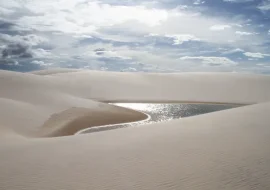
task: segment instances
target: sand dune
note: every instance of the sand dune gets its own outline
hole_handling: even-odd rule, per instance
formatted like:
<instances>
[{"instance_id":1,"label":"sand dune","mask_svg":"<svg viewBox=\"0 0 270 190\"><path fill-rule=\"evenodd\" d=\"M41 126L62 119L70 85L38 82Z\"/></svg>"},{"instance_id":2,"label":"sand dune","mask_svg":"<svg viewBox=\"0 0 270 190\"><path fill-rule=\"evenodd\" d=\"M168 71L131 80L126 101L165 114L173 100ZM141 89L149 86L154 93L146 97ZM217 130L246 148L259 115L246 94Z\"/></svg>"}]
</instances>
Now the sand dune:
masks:
<instances>
[{"instance_id":1,"label":"sand dune","mask_svg":"<svg viewBox=\"0 0 270 190\"><path fill-rule=\"evenodd\" d=\"M218 189L235 190L242 190L253 189L266 190L270 189L270 151L268 147L270 143L270 87L270 77L257 75L219 74L147 74L113 73L65 70L64 72L58 71L49 71L40 73L19 73L4 71L0 71L0 172L0 189L10 190L63 189L95 189L99 190L112 189L124 190L129 189L147 189L168 190L172 189L195 190L214 190ZM133 128L122 129L82 135L68 136L81 129L91 125L133 121L146 118L144 114L102 103L96 101L145 101L168 102L173 101L247 103L252 105L214 113L162 123Z\"/></svg>"},{"instance_id":2,"label":"sand dune","mask_svg":"<svg viewBox=\"0 0 270 190\"><path fill-rule=\"evenodd\" d=\"M69 135L73 134L79 130L89 127L114 123L118 123L145 119L147 116L141 113L107 104L91 101L93 100L73 96L62 91L56 79L52 78L45 78L41 76L30 74L1 71L0 75L1 77L0 83L1 87L0 97L0 119L2 128L5 126L8 130L12 130L23 136L35 137L36 136L56 136Z\"/></svg>"},{"instance_id":3,"label":"sand dune","mask_svg":"<svg viewBox=\"0 0 270 190\"><path fill-rule=\"evenodd\" d=\"M270 80L270 76L226 73L192 73L170 74L155 74L121 73L93 71L81 71L78 73L72 71L72 72L61 73L49 75L47 77L55 82L57 81L59 88L66 93L81 97L94 99L99 101L122 102L180 102L212 102L235 103L241 103L246 104L270 101L270 91L269 86Z\"/></svg>"},{"instance_id":4,"label":"sand dune","mask_svg":"<svg viewBox=\"0 0 270 190\"><path fill-rule=\"evenodd\" d=\"M92 126L99 126L103 125L130 122L142 120L148 118L145 114L131 110L113 106L107 105L105 106L108 107L108 110L101 110L95 109L95 110L87 108L72 108L64 111L60 113L53 114L43 125L41 129L37 135L47 137L64 136L73 135L80 130L88 128Z\"/></svg>"}]
</instances>

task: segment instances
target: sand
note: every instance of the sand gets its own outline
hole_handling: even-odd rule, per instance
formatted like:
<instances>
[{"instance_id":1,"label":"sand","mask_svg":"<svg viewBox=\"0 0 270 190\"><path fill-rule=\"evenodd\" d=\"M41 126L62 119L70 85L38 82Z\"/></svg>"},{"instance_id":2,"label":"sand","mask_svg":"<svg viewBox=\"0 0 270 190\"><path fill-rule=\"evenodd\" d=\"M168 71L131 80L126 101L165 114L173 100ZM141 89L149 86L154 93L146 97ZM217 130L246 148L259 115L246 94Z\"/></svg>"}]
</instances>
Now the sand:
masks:
<instances>
[{"instance_id":1,"label":"sand","mask_svg":"<svg viewBox=\"0 0 270 190\"><path fill-rule=\"evenodd\" d=\"M147 189L168 190L172 189L195 190L214 190L218 189L235 190L245 190L249 189L270 190L270 129L269 125L270 99L270 76L211 73L150 74L113 73L76 70L54 70L31 73L19 73L0 70L0 189L12 190L79 189L95 189L99 190L114 189L120 190L133 189ZM247 104L253 104L247 106L178 120L132 128L121 129L80 135L72 135L78 130L91 126L139 120L147 118L144 114L100 102L100 101L113 102L219 102Z\"/></svg>"}]
</instances>

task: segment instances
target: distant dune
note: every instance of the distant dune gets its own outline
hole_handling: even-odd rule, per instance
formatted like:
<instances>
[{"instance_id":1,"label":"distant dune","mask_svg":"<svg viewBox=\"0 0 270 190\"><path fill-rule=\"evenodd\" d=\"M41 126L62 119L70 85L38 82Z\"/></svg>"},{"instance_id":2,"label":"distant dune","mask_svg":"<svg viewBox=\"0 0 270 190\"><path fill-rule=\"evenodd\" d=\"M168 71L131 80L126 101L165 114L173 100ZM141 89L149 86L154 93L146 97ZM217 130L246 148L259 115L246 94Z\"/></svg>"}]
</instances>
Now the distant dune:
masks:
<instances>
[{"instance_id":1,"label":"distant dune","mask_svg":"<svg viewBox=\"0 0 270 190\"><path fill-rule=\"evenodd\" d=\"M31 73L20 73L0 70L0 189L7 190L46 190L50 189L81 190L87 189L104 190L110 189L125 190L151 189L160 190L180 189L185 190L215 190L219 189L234 190L244 190L251 189L270 190L270 125L270 76L241 74L215 73L148 74L105 72L78 70L58 69ZM242 107L198 116L132 128L121 129L81 135L72 135L78 131L87 127L142 120L146 118L145 114L135 111L111 105L103 102L208 102L249 104Z\"/></svg>"}]
</instances>

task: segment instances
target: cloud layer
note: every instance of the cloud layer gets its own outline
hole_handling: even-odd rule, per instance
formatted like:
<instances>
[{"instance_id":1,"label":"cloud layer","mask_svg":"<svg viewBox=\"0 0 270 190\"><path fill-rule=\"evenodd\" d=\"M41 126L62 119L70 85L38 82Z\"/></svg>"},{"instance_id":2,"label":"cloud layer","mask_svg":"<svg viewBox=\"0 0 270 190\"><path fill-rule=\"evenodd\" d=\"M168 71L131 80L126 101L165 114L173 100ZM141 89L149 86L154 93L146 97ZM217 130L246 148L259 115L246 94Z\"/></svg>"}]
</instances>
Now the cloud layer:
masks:
<instances>
[{"instance_id":1,"label":"cloud layer","mask_svg":"<svg viewBox=\"0 0 270 190\"><path fill-rule=\"evenodd\" d=\"M0 68L4 69L25 71L53 67L65 67L120 71L170 72L193 71L258 72L267 73L270 65L270 37L269 33L270 27L270 2L266 0L238 0L206 1L198 0L191 1L183 0L134 1L96 0L91 1L85 0L10 0L0 2L0 49L1 53L0 62Z\"/></svg>"}]
</instances>

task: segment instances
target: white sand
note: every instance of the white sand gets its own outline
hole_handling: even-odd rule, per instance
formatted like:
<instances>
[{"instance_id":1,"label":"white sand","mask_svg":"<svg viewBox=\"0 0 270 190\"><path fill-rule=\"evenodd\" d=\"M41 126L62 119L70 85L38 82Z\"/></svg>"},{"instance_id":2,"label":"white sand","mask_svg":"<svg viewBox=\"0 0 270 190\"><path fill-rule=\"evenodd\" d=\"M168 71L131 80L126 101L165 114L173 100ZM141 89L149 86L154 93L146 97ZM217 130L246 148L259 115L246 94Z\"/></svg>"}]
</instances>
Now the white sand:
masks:
<instances>
[{"instance_id":1,"label":"white sand","mask_svg":"<svg viewBox=\"0 0 270 190\"><path fill-rule=\"evenodd\" d=\"M225 74L146 74L112 73L69 70L62 71L58 70L32 74L0 71L0 189L12 190L79 189L95 189L100 190L115 189L119 190L136 189L147 189L168 190L172 189L195 190L215 190L219 189L234 190L246 190L253 189L270 190L270 124L270 99L270 77L255 75ZM88 125L113 123L131 121L145 118L144 114L100 103L92 100L142 102L148 101L157 102L183 101L188 102L220 102L257 104L239 108L163 123L155 124L134 128L121 129L90 134L74 136L44 138L44 136L54 136L69 135L78 129L84 128Z\"/></svg>"}]
</instances>

